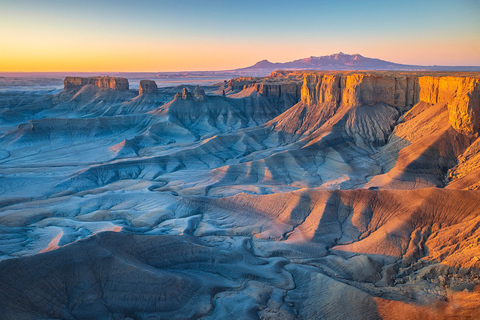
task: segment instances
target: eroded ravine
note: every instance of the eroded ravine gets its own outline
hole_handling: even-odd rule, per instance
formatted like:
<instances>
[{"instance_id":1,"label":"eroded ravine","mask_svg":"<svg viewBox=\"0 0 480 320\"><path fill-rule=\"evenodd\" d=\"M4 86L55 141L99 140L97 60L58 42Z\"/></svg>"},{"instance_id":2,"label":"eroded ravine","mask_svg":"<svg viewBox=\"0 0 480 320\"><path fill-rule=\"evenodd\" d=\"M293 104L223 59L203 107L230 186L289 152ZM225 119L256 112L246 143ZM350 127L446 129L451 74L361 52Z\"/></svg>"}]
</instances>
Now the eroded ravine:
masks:
<instances>
[{"instance_id":1,"label":"eroded ravine","mask_svg":"<svg viewBox=\"0 0 480 320\"><path fill-rule=\"evenodd\" d=\"M150 82L144 82L138 95L124 81L111 78L89 80L66 79L65 90L53 98L31 99L28 109L16 108L3 126L0 144L3 186L0 213L0 297L0 309L6 318L40 317L74 319L98 316L106 318L226 318L233 314L249 318L324 318L328 319L379 318L403 305L423 316L437 316L440 308L445 318L456 316L459 304L473 315L479 310L476 287L480 282L479 221L480 195L476 178L478 174L479 82L477 74L459 74L360 72L275 72L270 77L233 79L219 88L188 88L170 98Z\"/></svg>"}]
</instances>

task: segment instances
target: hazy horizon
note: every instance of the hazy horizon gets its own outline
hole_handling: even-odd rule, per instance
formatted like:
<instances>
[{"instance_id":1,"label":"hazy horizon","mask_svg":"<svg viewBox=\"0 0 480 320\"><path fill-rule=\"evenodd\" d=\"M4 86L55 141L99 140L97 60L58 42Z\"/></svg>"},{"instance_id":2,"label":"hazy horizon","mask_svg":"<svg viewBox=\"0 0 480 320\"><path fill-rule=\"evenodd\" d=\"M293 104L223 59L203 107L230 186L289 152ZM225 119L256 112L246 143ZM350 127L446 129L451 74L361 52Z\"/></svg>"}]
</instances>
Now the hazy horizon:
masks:
<instances>
[{"instance_id":1,"label":"hazy horizon","mask_svg":"<svg viewBox=\"0 0 480 320\"><path fill-rule=\"evenodd\" d=\"M120 71L116 70L96 71L81 71L77 70L55 71L0 71L0 75L4 75L35 74L35 75L42 74L50 74L67 75L72 74L87 75L94 74L103 75L126 74L146 74L153 73L151 74L160 73L185 73L204 72L233 73L243 68L249 67L252 65L246 65L241 67L235 68L213 70L172 70L168 71L156 70L134 71ZM425 65L417 64L410 64L413 65L435 67L433 66L444 67L480 67L480 64L476 65L459 65L423 64ZM262 59L255 62L256 63L263 60L267 60L273 63L283 63L310 57L320 57L317 55L309 55L307 56L298 57L289 61L273 61L269 59ZM391 61L376 57L367 57L387 61L387 62L398 63L397 61ZM365 57L365 56L360 53L346 53L349 55L359 54ZM338 53L332 53L332 55L337 54Z\"/></svg>"},{"instance_id":2,"label":"hazy horizon","mask_svg":"<svg viewBox=\"0 0 480 320\"><path fill-rule=\"evenodd\" d=\"M342 1L336 2L303 0L294 2L284 1L199 1L185 0L172 2L162 1L104 1L100 3L89 0L80 2L55 0L43 1L25 0L0 4L0 28L4 45L0 54L0 72L148 72L221 71L245 67L264 59L274 62L284 62L311 56L321 56L339 52L353 53L403 64L455 66L480 66L480 2L476 0L446 1L384 1L380 3L373 1Z\"/></svg>"}]
</instances>

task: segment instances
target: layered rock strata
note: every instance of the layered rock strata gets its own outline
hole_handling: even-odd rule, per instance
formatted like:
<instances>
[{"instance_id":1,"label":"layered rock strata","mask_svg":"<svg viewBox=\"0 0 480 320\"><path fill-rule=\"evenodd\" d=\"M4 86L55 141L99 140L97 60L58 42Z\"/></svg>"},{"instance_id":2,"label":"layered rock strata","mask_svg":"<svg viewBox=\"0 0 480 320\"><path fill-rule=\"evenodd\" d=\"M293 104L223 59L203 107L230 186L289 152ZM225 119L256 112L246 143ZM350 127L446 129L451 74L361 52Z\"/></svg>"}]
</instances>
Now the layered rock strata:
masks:
<instances>
[{"instance_id":1,"label":"layered rock strata","mask_svg":"<svg viewBox=\"0 0 480 320\"><path fill-rule=\"evenodd\" d=\"M97 76L93 77L66 77L64 80L64 90L77 90L84 86L89 85L93 85L101 89L111 89L121 91L125 91L129 89L129 84L128 79L124 78L117 77L103 76Z\"/></svg>"},{"instance_id":2,"label":"layered rock strata","mask_svg":"<svg viewBox=\"0 0 480 320\"><path fill-rule=\"evenodd\" d=\"M449 110L449 121L453 128L459 132L465 134L473 134L480 130L480 77L436 77L428 76L418 78L419 88L420 86L419 100L434 104L439 103L446 104Z\"/></svg>"},{"instance_id":3,"label":"layered rock strata","mask_svg":"<svg viewBox=\"0 0 480 320\"><path fill-rule=\"evenodd\" d=\"M285 94L289 95L296 99L300 99L300 94L302 86L302 75L297 74L285 75L279 72L273 72L270 76L265 78L253 77L247 77L231 79L228 83L227 91L234 91L243 90L251 88L260 94L267 97L279 97Z\"/></svg>"},{"instance_id":4,"label":"layered rock strata","mask_svg":"<svg viewBox=\"0 0 480 320\"><path fill-rule=\"evenodd\" d=\"M371 105L382 103L397 107L410 107L421 101L433 104L443 104L449 108L449 122L456 131L468 135L478 132L480 128L480 77L463 75L447 76L431 76L415 73L330 73L316 72L314 73L304 73L304 78L301 90L301 102L310 105L329 102L348 106Z\"/></svg>"}]
</instances>

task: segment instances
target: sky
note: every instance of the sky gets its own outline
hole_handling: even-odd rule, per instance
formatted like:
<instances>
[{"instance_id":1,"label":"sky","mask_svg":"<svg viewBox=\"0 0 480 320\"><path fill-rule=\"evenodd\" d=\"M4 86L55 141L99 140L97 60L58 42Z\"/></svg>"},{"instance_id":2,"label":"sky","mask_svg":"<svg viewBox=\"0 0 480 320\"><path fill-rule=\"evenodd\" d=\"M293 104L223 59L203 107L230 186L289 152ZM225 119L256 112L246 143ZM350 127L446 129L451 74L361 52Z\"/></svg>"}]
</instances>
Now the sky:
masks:
<instances>
[{"instance_id":1,"label":"sky","mask_svg":"<svg viewBox=\"0 0 480 320\"><path fill-rule=\"evenodd\" d=\"M480 0L349 0L177 0L100 0L0 0L0 72L102 72L115 71L122 72L226 70L249 66L260 60L267 59L273 62L284 62L307 57L327 55L339 52L354 53L399 63L425 65L480 65Z\"/></svg>"}]
</instances>

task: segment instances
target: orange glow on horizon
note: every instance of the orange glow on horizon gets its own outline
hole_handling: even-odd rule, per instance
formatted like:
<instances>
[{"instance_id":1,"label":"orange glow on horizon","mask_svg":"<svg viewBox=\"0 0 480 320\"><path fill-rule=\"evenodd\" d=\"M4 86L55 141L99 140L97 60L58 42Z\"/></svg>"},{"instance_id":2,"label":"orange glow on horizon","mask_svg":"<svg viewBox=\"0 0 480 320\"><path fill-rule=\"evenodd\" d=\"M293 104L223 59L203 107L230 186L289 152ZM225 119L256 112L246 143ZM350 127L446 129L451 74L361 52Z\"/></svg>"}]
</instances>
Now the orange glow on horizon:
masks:
<instances>
[{"instance_id":1,"label":"orange glow on horizon","mask_svg":"<svg viewBox=\"0 0 480 320\"><path fill-rule=\"evenodd\" d=\"M272 39L267 41L223 40L218 42L193 39L167 39L161 40L130 36L124 37L80 36L73 37L67 34L59 33L41 37L37 34L22 32L20 37L5 35L4 42L10 45L0 52L0 72L150 72L173 71L203 71L228 70L250 66L260 60L267 59L272 62L285 62L312 56L328 55L336 52L357 53L369 57L405 64L430 65L445 65L444 61L451 61L450 65L474 65L480 55L480 44L470 42L460 38L448 41L441 39L434 40L412 39L378 42L367 39L359 39L355 42L343 42L339 39L332 39L327 43L318 43L301 37L287 45L280 39Z\"/></svg>"},{"instance_id":2,"label":"orange glow on horizon","mask_svg":"<svg viewBox=\"0 0 480 320\"><path fill-rule=\"evenodd\" d=\"M441 0L437 7L421 2L399 2L387 4L381 1L349 2L309 1L309 10L295 2L284 1L273 6L267 1L244 0L235 2L219 1L214 5L192 0L178 1L145 1L135 2L101 1L23 0L3 2L0 12L0 38L2 42L0 53L0 72L138 72L230 70L249 66L264 59L274 62L285 62L312 56L328 55L339 52L358 53L364 56L403 64L426 65L480 65L480 23L478 17L480 5L477 1L455 1ZM412 11L412 3L418 9Z\"/></svg>"}]
</instances>

